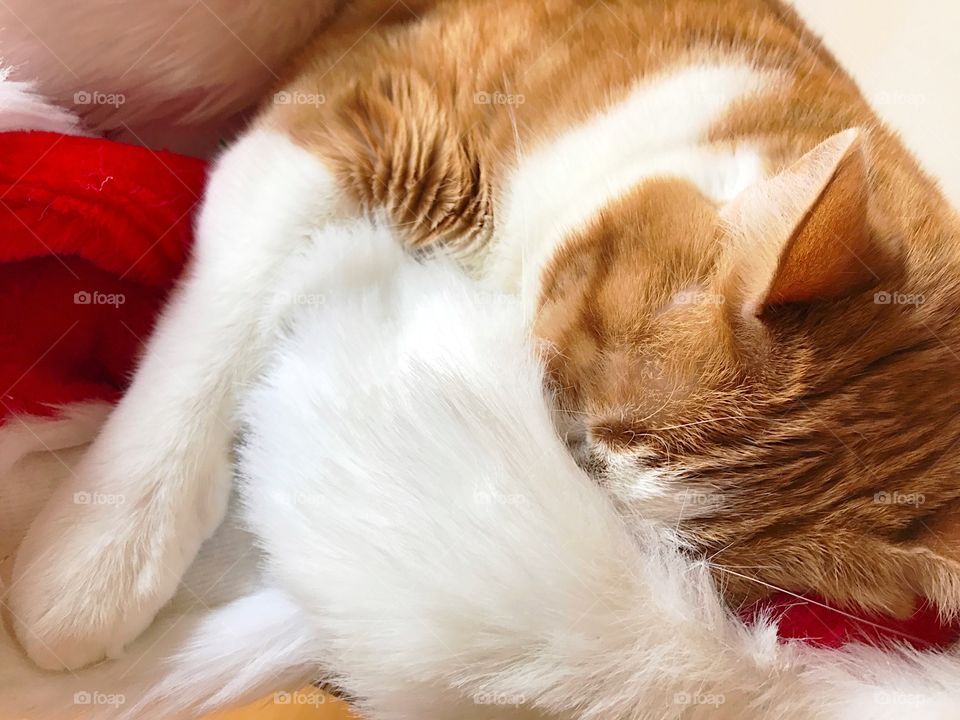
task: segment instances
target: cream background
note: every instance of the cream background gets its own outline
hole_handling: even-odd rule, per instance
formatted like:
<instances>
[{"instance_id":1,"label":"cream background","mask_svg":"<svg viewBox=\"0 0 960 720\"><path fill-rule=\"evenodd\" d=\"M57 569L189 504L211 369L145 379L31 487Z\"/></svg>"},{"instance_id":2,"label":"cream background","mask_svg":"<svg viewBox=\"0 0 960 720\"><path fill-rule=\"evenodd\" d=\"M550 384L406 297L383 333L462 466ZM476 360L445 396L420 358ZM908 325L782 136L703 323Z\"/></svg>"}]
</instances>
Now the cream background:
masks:
<instances>
[{"instance_id":1,"label":"cream background","mask_svg":"<svg viewBox=\"0 0 960 720\"><path fill-rule=\"evenodd\" d=\"M823 36L827 45L859 82L864 93L887 122L901 132L906 143L919 157L925 168L939 179L955 206L960 207L960 78L956 77L960 69L960 0L792 0L793 4L814 30Z\"/></svg>"}]
</instances>

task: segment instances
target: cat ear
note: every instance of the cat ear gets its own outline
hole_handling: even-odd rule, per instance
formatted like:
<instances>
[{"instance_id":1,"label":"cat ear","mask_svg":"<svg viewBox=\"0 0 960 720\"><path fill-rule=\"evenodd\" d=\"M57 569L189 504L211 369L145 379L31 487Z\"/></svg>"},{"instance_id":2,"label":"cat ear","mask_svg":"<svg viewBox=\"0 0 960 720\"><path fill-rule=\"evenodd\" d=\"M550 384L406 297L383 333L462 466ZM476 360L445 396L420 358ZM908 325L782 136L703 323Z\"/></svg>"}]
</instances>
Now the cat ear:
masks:
<instances>
[{"instance_id":1,"label":"cat ear","mask_svg":"<svg viewBox=\"0 0 960 720\"><path fill-rule=\"evenodd\" d=\"M859 130L850 129L827 138L782 172L745 190L720 211L735 243L735 275L745 314L761 317L777 306L841 299L865 290L878 282L882 257L869 229L867 164Z\"/></svg>"}]
</instances>

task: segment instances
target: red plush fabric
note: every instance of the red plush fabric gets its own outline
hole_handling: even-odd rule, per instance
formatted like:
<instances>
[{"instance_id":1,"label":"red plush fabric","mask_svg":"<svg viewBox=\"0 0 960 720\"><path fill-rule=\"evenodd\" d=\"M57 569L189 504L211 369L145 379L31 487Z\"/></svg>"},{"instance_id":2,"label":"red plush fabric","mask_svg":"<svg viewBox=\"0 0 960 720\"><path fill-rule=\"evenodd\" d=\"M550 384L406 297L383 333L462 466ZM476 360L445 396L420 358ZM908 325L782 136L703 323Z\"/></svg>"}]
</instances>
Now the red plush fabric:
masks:
<instances>
[{"instance_id":1,"label":"red plush fabric","mask_svg":"<svg viewBox=\"0 0 960 720\"><path fill-rule=\"evenodd\" d=\"M781 592L744 612L742 616L748 621L763 613L779 619L778 634L782 640L800 640L819 647L838 648L853 641L876 646L906 645L919 650L944 648L955 643L960 635L960 626L945 623L939 618L935 608L925 603L919 604L912 617L901 619L860 611L851 611L832 608L816 597L798 598Z\"/></svg>"},{"instance_id":2,"label":"red plush fabric","mask_svg":"<svg viewBox=\"0 0 960 720\"><path fill-rule=\"evenodd\" d=\"M59 405L85 399L113 399L120 391L163 300L183 266L190 241L193 213L201 197L205 174L203 161L96 139L32 132L0 134L0 399L0 417L14 413L49 414Z\"/></svg>"},{"instance_id":3,"label":"red plush fabric","mask_svg":"<svg viewBox=\"0 0 960 720\"><path fill-rule=\"evenodd\" d=\"M115 399L123 390L136 357L171 286L181 272L190 245L193 216L200 200L205 177L204 162L109 141L34 132L0 134L0 423L14 413L49 414L59 405L87 399ZM957 639L957 628L942 624L933 610L923 606L906 622L865 614L853 616L812 601L780 595L744 613L748 617L767 612L780 619L780 636L834 648L854 639L875 644L905 642L921 648L945 646Z\"/></svg>"}]
</instances>

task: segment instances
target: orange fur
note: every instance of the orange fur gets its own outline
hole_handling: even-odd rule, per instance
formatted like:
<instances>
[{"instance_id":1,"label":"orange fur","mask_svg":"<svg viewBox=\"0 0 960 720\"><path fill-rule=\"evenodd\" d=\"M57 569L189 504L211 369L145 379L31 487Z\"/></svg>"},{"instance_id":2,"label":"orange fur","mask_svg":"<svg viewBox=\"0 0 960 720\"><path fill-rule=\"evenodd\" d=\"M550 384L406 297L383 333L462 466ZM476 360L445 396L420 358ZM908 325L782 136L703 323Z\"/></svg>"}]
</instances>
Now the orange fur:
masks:
<instances>
[{"instance_id":1,"label":"orange fur","mask_svg":"<svg viewBox=\"0 0 960 720\"><path fill-rule=\"evenodd\" d=\"M817 591L835 601L902 613L923 593L951 612L960 610L960 551L942 540L960 506L960 396L954 393L960 360L960 226L954 213L893 134L884 128L850 79L790 10L776 0L611 0L598 4L568 0L450 0L394 6L384 17L378 3L361 3L341 16L297 66L283 90L323 102L267 106L259 122L283 130L328 161L360 211L384 211L414 248L444 247L475 269L481 265L497 222L497 191L521 151L528 151L626 96L636 82L678 64L744 60L781 77L772 89L736 104L710 129L709 140L719 149L749 138L760 144L771 179L728 208L719 208L689 183L665 178L627 192L564 243L544 273L535 327L544 344L561 418L582 461L604 482L609 452L633 459L638 473L652 469L716 495L718 503L681 516L677 527L695 550L709 556L732 602L750 600L774 587ZM923 296L923 305L882 304L874 292ZM478 104L477 93L525 98L522 104Z\"/></svg>"}]
</instances>

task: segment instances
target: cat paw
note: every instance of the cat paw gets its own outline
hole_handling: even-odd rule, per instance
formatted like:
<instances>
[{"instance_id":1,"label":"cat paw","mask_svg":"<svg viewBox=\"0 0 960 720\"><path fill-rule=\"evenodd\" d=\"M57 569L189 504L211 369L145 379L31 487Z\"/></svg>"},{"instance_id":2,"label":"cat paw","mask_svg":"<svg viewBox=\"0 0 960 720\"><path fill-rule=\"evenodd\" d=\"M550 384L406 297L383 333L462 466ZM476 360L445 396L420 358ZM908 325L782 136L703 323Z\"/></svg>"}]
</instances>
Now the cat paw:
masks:
<instances>
[{"instance_id":1,"label":"cat paw","mask_svg":"<svg viewBox=\"0 0 960 720\"><path fill-rule=\"evenodd\" d=\"M184 562L172 555L168 546L172 543L167 519L147 516L148 508L126 508L123 496L77 491L56 493L31 528L18 553L8 601L18 639L34 662L45 669L76 669L119 653L147 627L178 586Z\"/></svg>"},{"instance_id":2,"label":"cat paw","mask_svg":"<svg viewBox=\"0 0 960 720\"><path fill-rule=\"evenodd\" d=\"M181 578L201 546L223 519L230 490L228 463L220 470L226 476L217 478L212 472L201 473L201 492L182 494L186 476L182 466L150 458L136 471L122 460L134 454L116 452L105 442L90 451L101 455L77 469L77 476L57 489L32 525L18 551L8 598L16 634L29 656L41 667L52 669L74 669L117 655L146 629L158 611L176 592ZM86 481L93 476L100 482Z\"/></svg>"},{"instance_id":3,"label":"cat paw","mask_svg":"<svg viewBox=\"0 0 960 720\"><path fill-rule=\"evenodd\" d=\"M53 671L75 671L105 659L120 656L120 650L137 636L139 632L125 634L121 631L103 631L100 627L96 633L88 631L80 636L73 627L69 632L52 630L40 626L34 617L28 621L22 622L18 620L14 622L14 631L28 657L40 668ZM69 620L72 624L75 620L71 615ZM151 620L146 619L147 626Z\"/></svg>"}]
</instances>

